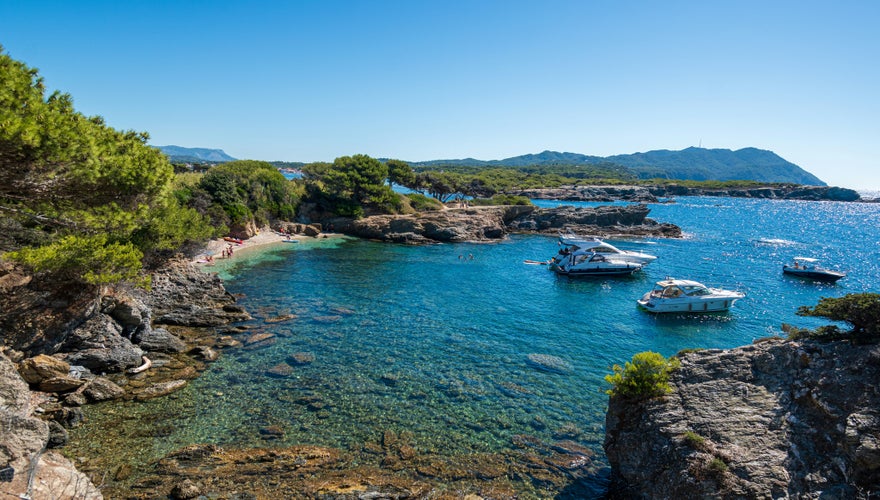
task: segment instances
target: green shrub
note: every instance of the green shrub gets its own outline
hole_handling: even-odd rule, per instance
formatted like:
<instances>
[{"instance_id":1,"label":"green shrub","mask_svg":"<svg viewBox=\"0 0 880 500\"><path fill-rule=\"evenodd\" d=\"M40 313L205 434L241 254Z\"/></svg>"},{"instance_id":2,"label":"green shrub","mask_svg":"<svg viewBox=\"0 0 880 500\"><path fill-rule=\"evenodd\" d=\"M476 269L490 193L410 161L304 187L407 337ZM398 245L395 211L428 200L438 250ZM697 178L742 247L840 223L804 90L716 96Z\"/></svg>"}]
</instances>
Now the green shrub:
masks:
<instances>
[{"instance_id":1,"label":"green shrub","mask_svg":"<svg viewBox=\"0 0 880 500\"><path fill-rule=\"evenodd\" d=\"M671 391L668 381L670 373L681 365L679 360L674 357L667 359L658 353L647 351L633 355L632 362L626 362L624 367L613 365L613 373L605 376L605 380L613 386L605 392L610 395L626 397L645 398L664 395Z\"/></svg>"},{"instance_id":2,"label":"green shrub","mask_svg":"<svg viewBox=\"0 0 880 500\"><path fill-rule=\"evenodd\" d=\"M522 196L508 195L500 194L490 197L492 198L476 198L468 201L469 204L476 206L490 206L513 205L533 205L528 197Z\"/></svg>"},{"instance_id":3,"label":"green shrub","mask_svg":"<svg viewBox=\"0 0 880 500\"><path fill-rule=\"evenodd\" d=\"M696 433L692 431L687 431L683 434L683 438L686 443L694 449L701 450L705 448L706 441L703 437Z\"/></svg>"},{"instance_id":4,"label":"green shrub","mask_svg":"<svg viewBox=\"0 0 880 500\"><path fill-rule=\"evenodd\" d=\"M412 208L416 211L437 211L443 209L443 204L437 199L418 193L412 193L405 195L409 198Z\"/></svg>"},{"instance_id":5,"label":"green shrub","mask_svg":"<svg viewBox=\"0 0 880 500\"><path fill-rule=\"evenodd\" d=\"M728 471L729 468L726 462L724 462L721 458L715 457L706 465L706 469L710 472L717 474L722 474Z\"/></svg>"}]
</instances>

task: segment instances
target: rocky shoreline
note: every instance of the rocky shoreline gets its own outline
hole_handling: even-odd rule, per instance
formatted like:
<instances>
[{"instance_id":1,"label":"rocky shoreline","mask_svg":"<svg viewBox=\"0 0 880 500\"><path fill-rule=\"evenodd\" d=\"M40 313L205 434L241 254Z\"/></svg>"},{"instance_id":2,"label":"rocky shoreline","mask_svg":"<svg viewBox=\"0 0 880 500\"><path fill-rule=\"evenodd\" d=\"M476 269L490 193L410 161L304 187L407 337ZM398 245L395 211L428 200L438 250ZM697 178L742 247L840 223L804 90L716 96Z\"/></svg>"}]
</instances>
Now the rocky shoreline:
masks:
<instances>
[{"instance_id":1,"label":"rocky shoreline","mask_svg":"<svg viewBox=\"0 0 880 500\"><path fill-rule=\"evenodd\" d=\"M774 338L730 350L709 349L680 354L681 366L671 377L672 392L668 396L642 401L611 397L607 414L605 450L612 469L611 498L873 498L880 489L880 395L875 384L880 377L880 345L856 345L850 342L792 341Z\"/></svg>"},{"instance_id":2,"label":"rocky shoreline","mask_svg":"<svg viewBox=\"0 0 880 500\"><path fill-rule=\"evenodd\" d=\"M110 288L59 287L20 275L16 269L7 265L0 271L2 322L5 346L0 350L0 420L5 428L0 443L0 469L8 471L11 481L0 481L0 492L15 496L28 492L31 498L102 498L99 490L55 449L67 444L67 428L75 427L83 420L82 405L115 399L142 400L162 396L180 389L217 357L220 348L237 344L231 337L216 334L216 327L251 318L224 289L218 277L200 271L181 258L154 272L151 291L125 286Z\"/></svg>"},{"instance_id":3,"label":"rocky shoreline","mask_svg":"<svg viewBox=\"0 0 880 500\"><path fill-rule=\"evenodd\" d=\"M669 198L679 196L708 196L815 201L843 201L847 202L864 201L854 189L824 186L770 186L746 188L696 188L671 184L669 185L639 186L628 185L594 186L562 186L558 188L519 190L507 194L527 197L533 199L543 199L596 202L625 201L644 203L656 203L662 198Z\"/></svg>"},{"instance_id":4,"label":"rocky shoreline","mask_svg":"<svg viewBox=\"0 0 880 500\"><path fill-rule=\"evenodd\" d=\"M650 210L644 203L624 206L601 206L592 208L565 206L554 208L540 208L533 206L495 206L451 209L407 215L378 215L355 220L339 218L326 220L338 231L352 236L390 242L412 244L455 242L483 242L500 240L512 233L535 233L555 235L562 231L571 231L578 234L605 237L637 236L644 237L681 237L681 229L673 224L659 223L647 217Z\"/></svg>"}]
</instances>

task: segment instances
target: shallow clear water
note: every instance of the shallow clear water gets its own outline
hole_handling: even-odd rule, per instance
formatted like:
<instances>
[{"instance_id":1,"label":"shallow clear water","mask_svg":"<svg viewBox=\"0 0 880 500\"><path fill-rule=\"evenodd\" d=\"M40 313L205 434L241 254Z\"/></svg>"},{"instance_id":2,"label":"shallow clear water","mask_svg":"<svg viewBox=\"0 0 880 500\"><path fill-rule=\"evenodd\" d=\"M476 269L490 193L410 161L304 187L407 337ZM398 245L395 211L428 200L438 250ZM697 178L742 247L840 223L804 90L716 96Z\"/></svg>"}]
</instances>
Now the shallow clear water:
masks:
<instances>
[{"instance_id":1,"label":"shallow clear water","mask_svg":"<svg viewBox=\"0 0 880 500\"><path fill-rule=\"evenodd\" d=\"M518 235L494 244L455 244L414 247L347 239L320 240L314 244L283 244L222 270L227 287L254 316L257 329L280 335L277 344L260 350L231 350L175 397L140 403L137 409L116 405L115 413L166 414L170 409L177 415L174 425L138 453L157 457L191 442L212 442L224 445L264 446L259 430L271 424L285 431L281 444L312 444L357 449L366 441L377 441L385 430L412 431L414 447L421 451L453 455L513 448L513 436L526 434L551 443L562 435L595 449L601 462L607 387L603 379L612 364L626 362L637 352L652 350L669 356L684 348L729 348L780 332L781 323L815 327L823 321L795 316L799 305L814 305L821 297L880 290L880 205L681 197L677 203L651 205L653 219L680 225L688 236L680 240L649 239L612 242L618 246L658 255L658 260L630 278L572 279L556 277L545 266L524 264L524 260L547 260L559 249L553 236ZM666 276L691 279L710 285L740 290L746 294L726 315L655 317L638 309L635 300ZM782 264L797 255L818 257L850 274L837 284L819 284L781 275ZM296 352L314 354L314 362L294 367L292 376L274 379L264 372ZM529 360L534 354L553 356L560 369L546 370ZM298 315L296 320L268 325L262 321L288 312ZM99 426L116 417L95 414L90 425ZM604 472L594 478L596 492L604 488Z\"/></svg>"}]
</instances>

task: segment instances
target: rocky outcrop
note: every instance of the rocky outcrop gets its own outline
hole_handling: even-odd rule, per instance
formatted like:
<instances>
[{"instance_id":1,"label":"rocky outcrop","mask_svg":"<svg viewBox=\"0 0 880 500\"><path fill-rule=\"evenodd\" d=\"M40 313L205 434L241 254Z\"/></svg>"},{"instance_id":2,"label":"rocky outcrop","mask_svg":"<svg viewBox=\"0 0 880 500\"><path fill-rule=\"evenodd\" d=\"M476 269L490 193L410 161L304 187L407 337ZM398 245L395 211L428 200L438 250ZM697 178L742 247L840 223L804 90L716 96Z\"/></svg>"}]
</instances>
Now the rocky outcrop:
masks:
<instances>
[{"instance_id":1,"label":"rocky outcrop","mask_svg":"<svg viewBox=\"0 0 880 500\"><path fill-rule=\"evenodd\" d=\"M71 463L58 452L47 449L50 444L50 424L33 416L33 408L27 382L21 378L14 365L4 354L0 353L0 438L0 469L3 473L4 480L0 482L0 496L12 498L58 498L101 499L101 493L85 475L77 471Z\"/></svg>"},{"instance_id":2,"label":"rocky outcrop","mask_svg":"<svg viewBox=\"0 0 880 500\"><path fill-rule=\"evenodd\" d=\"M149 293L140 289L132 290L132 294L138 299L151 311L153 324L157 324L199 327L213 327L250 319L250 315L240 306L235 303L235 299L224 288L218 275L201 272L184 260L177 260L156 271L152 275L151 289Z\"/></svg>"},{"instance_id":3,"label":"rocky outcrop","mask_svg":"<svg viewBox=\"0 0 880 500\"><path fill-rule=\"evenodd\" d=\"M730 350L706 350L681 354L681 366L671 377L672 392L667 396L640 402L612 397L607 412L605 450L612 468L611 498L820 498L838 499L867 497L880 491L880 395L875 382L880 379L880 346L773 339Z\"/></svg>"},{"instance_id":4,"label":"rocky outcrop","mask_svg":"<svg viewBox=\"0 0 880 500\"><path fill-rule=\"evenodd\" d=\"M338 231L354 236L385 241L414 244L443 242L490 241L502 239L512 232L522 233L533 232L552 234L565 230L600 236L636 235L677 237L681 235L681 229L671 224L660 224L648 218L649 208L644 205L604 206L592 208L566 206L546 209L533 206L500 206L453 209L409 215L379 215L356 220L344 219L333 219L332 223Z\"/></svg>"},{"instance_id":5,"label":"rocky outcrop","mask_svg":"<svg viewBox=\"0 0 880 500\"><path fill-rule=\"evenodd\" d=\"M658 202L657 198L646 186L581 186L569 185L556 188L530 189L510 193L519 196L523 196L533 199L547 199L567 201L598 202L625 201L645 203Z\"/></svg>"},{"instance_id":6,"label":"rocky outcrop","mask_svg":"<svg viewBox=\"0 0 880 500\"><path fill-rule=\"evenodd\" d=\"M198 344L199 353L213 352L209 336L214 328L153 327L157 324L213 327L251 318L224 289L218 277L203 273L184 261L174 261L153 274L151 291L121 285L104 289L76 284L51 282L46 276L29 277L12 264L2 263L0 270L0 381L0 491L16 498L101 498L100 491L65 458L49 448L63 446L67 440L66 427L77 426L83 419L80 405L119 398L148 399L179 390L203 368L208 355L195 359L193 344ZM9 357L19 363L18 372ZM107 378L95 375L107 373Z\"/></svg>"},{"instance_id":7,"label":"rocky outcrop","mask_svg":"<svg viewBox=\"0 0 880 500\"><path fill-rule=\"evenodd\" d=\"M548 234L556 234L561 231L572 231L579 234L586 234L603 237L616 236L648 236L681 237L681 229L673 224L657 222L647 217L651 210L644 204L622 206L601 206L593 208L565 206L545 209L537 208L522 213L506 221L506 227L512 232L536 232Z\"/></svg>"},{"instance_id":8,"label":"rocky outcrop","mask_svg":"<svg viewBox=\"0 0 880 500\"><path fill-rule=\"evenodd\" d=\"M562 186L558 188L523 190L509 193L534 199L552 199L556 200L601 202L612 201L658 202L658 198L666 198L678 196L716 196L729 197L818 201L860 201L860 195L856 191L846 188L822 186L765 186L746 188L729 188L717 189L690 187L674 184L642 186Z\"/></svg>"},{"instance_id":9,"label":"rocky outcrop","mask_svg":"<svg viewBox=\"0 0 880 500\"><path fill-rule=\"evenodd\" d=\"M337 231L357 237L401 243L424 243L498 240L506 234L504 219L511 212L517 213L528 207L478 207L467 209L455 209L404 215L377 215L355 220L347 219L334 219L330 221Z\"/></svg>"}]
</instances>

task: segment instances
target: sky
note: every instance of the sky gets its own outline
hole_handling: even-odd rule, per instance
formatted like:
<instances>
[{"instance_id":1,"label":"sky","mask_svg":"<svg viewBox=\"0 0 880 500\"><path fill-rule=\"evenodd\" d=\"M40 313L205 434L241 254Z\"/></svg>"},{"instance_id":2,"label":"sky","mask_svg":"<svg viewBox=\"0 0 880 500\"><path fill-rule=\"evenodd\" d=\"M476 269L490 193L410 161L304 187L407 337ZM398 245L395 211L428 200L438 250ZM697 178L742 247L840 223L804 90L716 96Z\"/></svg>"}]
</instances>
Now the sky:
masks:
<instances>
[{"instance_id":1,"label":"sky","mask_svg":"<svg viewBox=\"0 0 880 500\"><path fill-rule=\"evenodd\" d=\"M601 156L697 146L737 150L749 146L773 151L832 185L880 191L880 0L721 1L637 0L301 0L297 1L157 0L94 1L0 0L0 44L10 56L38 70L48 88L70 94L79 113L102 116L113 128L148 132L151 145L217 148L236 158L312 162L356 154L413 161L462 158L493 160L548 150Z\"/></svg>"}]
</instances>

